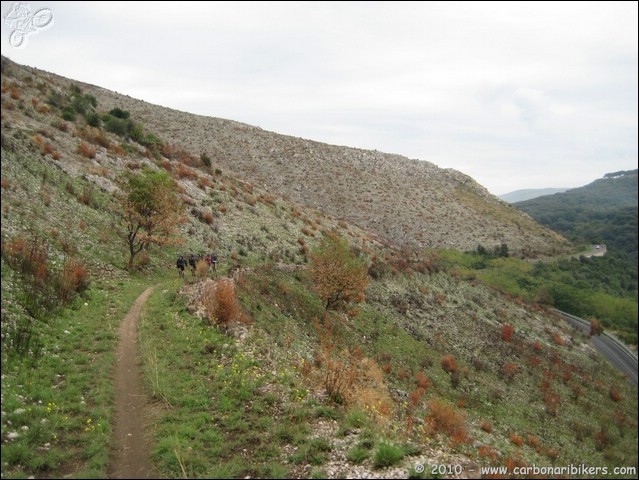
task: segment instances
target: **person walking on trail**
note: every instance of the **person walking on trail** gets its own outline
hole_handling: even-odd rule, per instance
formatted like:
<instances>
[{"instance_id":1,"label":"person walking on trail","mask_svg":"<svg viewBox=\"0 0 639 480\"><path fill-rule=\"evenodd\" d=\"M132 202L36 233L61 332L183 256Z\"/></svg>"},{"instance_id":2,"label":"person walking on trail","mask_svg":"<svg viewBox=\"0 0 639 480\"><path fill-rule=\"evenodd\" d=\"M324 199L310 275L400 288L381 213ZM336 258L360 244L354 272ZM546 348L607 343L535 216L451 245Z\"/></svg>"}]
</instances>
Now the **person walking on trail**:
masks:
<instances>
[{"instance_id":1,"label":"person walking on trail","mask_svg":"<svg viewBox=\"0 0 639 480\"><path fill-rule=\"evenodd\" d=\"M195 254L192 253L189 258L189 264L191 268L193 276L195 276L196 270L196 266L197 260Z\"/></svg>"},{"instance_id":2,"label":"person walking on trail","mask_svg":"<svg viewBox=\"0 0 639 480\"><path fill-rule=\"evenodd\" d=\"M176 263L179 273L179 275L182 279L184 276L184 272L186 265L186 261L182 255L179 255L179 256Z\"/></svg>"},{"instance_id":3,"label":"person walking on trail","mask_svg":"<svg viewBox=\"0 0 639 480\"><path fill-rule=\"evenodd\" d=\"M211 256L211 264L213 268L214 271L218 270L217 269L218 258L217 255L213 254Z\"/></svg>"}]
</instances>

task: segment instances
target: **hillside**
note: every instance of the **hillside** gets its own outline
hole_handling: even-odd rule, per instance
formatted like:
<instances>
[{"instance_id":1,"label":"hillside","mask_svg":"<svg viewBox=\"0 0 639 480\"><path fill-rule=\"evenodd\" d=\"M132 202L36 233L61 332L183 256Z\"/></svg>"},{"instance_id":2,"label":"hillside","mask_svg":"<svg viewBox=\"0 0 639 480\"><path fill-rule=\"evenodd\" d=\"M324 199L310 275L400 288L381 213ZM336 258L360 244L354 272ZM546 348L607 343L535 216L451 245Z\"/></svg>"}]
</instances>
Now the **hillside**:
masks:
<instances>
[{"instance_id":1,"label":"hillside","mask_svg":"<svg viewBox=\"0 0 639 480\"><path fill-rule=\"evenodd\" d=\"M604 243L608 246L632 256L636 262L638 245L637 238L638 177L636 170L608 174L586 186L570 190L566 192L517 203L514 206L529 214L539 222L573 239L594 243Z\"/></svg>"},{"instance_id":2,"label":"hillside","mask_svg":"<svg viewBox=\"0 0 639 480\"><path fill-rule=\"evenodd\" d=\"M196 154L204 153L223 169L265 189L359 226L395 243L440 248L474 249L479 244L491 246L507 243L514 254L530 256L553 254L566 248L565 240L555 233L543 228L515 209L496 198L471 178L452 169L442 169L426 161L411 160L398 155L331 145L274 133L234 121L196 115L154 105L87 84L74 82L85 92L95 95L102 109L122 108L168 143ZM42 74L64 89L68 89L72 82L52 74Z\"/></svg>"},{"instance_id":3,"label":"hillside","mask_svg":"<svg viewBox=\"0 0 639 480\"><path fill-rule=\"evenodd\" d=\"M499 198L509 203L515 203L533 199L538 197L560 193L565 192L568 188L544 188L540 189L528 189L518 190L511 192L505 194L499 195Z\"/></svg>"},{"instance_id":4,"label":"hillside","mask_svg":"<svg viewBox=\"0 0 639 480\"><path fill-rule=\"evenodd\" d=\"M270 144L313 147L323 154L291 152L292 176L306 168L310 179L319 171L301 161L337 162L338 153L349 159L351 175L372 179L369 163L352 166L356 156L375 158L394 181L416 186L403 176L422 170L430 175L423 205L437 197L441 202L430 214L437 229L459 216L464 220L450 228L459 244L474 249L480 238L488 247L507 240L509 247L540 253L562 248L559 239L493 198L460 174L380 154L282 137L234 122L196 117L151 106L107 92L2 60L2 478L105 478L113 445L114 402L113 369L119 323L141 292L155 285L140 318L139 340L148 410L144 412L155 465L165 478L394 478L469 477L480 467L514 467L578 465L637 467L637 391L595 353L588 339L539 306L527 305L446 267L443 252L393 245L383 228L370 231L347 221L346 217L325 212L319 200L310 206L265 185L239 175L249 164L237 145ZM133 268L127 269L127 246L121 227L121 206L116 199L126 172L139 175L146 170L167 174L176 184L187 223L179 230L183 245L148 248L137 256ZM358 310L330 312L331 323L320 324L325 309L310 271L312 255L332 231L349 242L347 253L367 268L369 282ZM176 253L210 252L220 255L219 270L179 278L175 268ZM219 126L220 132L177 145L167 130L195 132L189 123ZM228 287L224 313L234 313L227 323L217 311L224 285ZM200 149L212 137L230 143L216 151ZM152 115L184 119L184 123L150 123ZM478 232L470 240L462 235L463 228ZM623 471L617 477L636 478L636 473ZM353 182L344 174L343 185L355 188ZM579 476L558 472L550 477Z\"/></svg>"}]
</instances>

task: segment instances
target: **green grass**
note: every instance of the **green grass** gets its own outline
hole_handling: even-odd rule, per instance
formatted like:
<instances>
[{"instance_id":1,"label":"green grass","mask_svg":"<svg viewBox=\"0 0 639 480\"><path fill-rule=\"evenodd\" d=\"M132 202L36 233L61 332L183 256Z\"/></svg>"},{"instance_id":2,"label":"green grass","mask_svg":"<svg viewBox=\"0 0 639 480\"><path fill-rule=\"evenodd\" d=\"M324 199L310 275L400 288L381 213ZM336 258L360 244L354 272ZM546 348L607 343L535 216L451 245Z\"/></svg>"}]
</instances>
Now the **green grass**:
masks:
<instances>
[{"instance_id":1,"label":"green grass","mask_svg":"<svg viewBox=\"0 0 639 480\"><path fill-rule=\"evenodd\" d=\"M375 453L374 458L374 464L375 468L383 468L387 467L392 466L400 462L404 456L404 452L401 448L391 444L383 442L379 445Z\"/></svg>"},{"instance_id":2,"label":"green grass","mask_svg":"<svg viewBox=\"0 0 639 480\"><path fill-rule=\"evenodd\" d=\"M140 335L146 376L149 381L149 390L166 409L159 409L153 424L156 445L153 456L163 474L170 477L181 476L186 471L189 476L212 477L224 474L233 477L259 474L263 476L274 475L281 476L288 470L280 461L282 446L296 441L310 462L319 462L326 446L307 441L305 430L298 422L299 417L311 417L311 407L306 405L305 400L293 400L294 404L282 403L282 397L267 392L271 385L286 392L290 387L290 380L285 376L275 376L259 361L243 351L234 338L186 313L183 298L175 296L170 289L158 289L149 299L140 324Z\"/></svg>"},{"instance_id":3,"label":"green grass","mask_svg":"<svg viewBox=\"0 0 639 480\"><path fill-rule=\"evenodd\" d=\"M134 281L124 283L128 288L113 289L113 284L97 285L71 307L63 311L61 315L35 325L34 333L43 347L38 354L18 355L10 351L2 351L2 380L3 403L2 436L14 433L19 435L16 439L4 444L2 450L3 476L12 477L39 475L72 469L78 477L97 478L106 476L111 438L110 422L113 411L113 388L109 372L112 372L119 322L145 286Z\"/></svg>"},{"instance_id":4,"label":"green grass","mask_svg":"<svg viewBox=\"0 0 639 480\"><path fill-rule=\"evenodd\" d=\"M407 273L395 264L383 265L381 278L369 284L359 317L339 320L340 348L361 349L363 356L391 369L381 377L395 402L388 418L377 418L361 406L341 406L324 399L316 365L304 379L300 367L302 359L313 365L319 349L315 321L323 310L305 271L283 272L275 265L305 263L299 237L310 248L320 239L300 233L311 218L328 230L338 222L283 200L255 203L258 191L220 173L194 202L197 209L228 210L209 225L191 216L183 246L149 250L149 266L138 274L121 270L127 258L123 239L117 235L112 196L88 180L89 164L77 162L78 176L68 175L32 148L32 130L24 131L14 123L3 134L2 175L3 230L47 238L54 261L72 254L88 262L92 275L90 291L69 308L27 324L24 307L29 298L18 277L2 262L3 330L15 320L33 328L29 354L18 356L8 348L8 336L2 343L2 437L19 436L2 444L2 478L47 477L105 478L113 412L112 373L118 326L138 295L149 285L159 285L147 303L139 328L145 387L152 401L150 431L153 436L153 459L164 477L242 478L291 477L310 464L313 479L328 476L324 465L345 449L349 463L404 466L412 477L410 457L424 448L458 453L485 464L474 446L487 444L502 452L501 459L518 457L537 465L550 464L548 450L557 449L562 464L625 465L637 465L637 391L585 347L587 340L541 312L513 300L512 294L531 300L531 264L514 259L478 261L477 257L457 252L438 252L440 273ZM221 256L217 276L227 275L234 266L244 267L239 278L239 298L254 322L239 338L223 332L191 314L178 289L197 280L191 277L179 281L174 263L175 254L212 249ZM438 399L465 415L465 425L474 443L456 444L443 432L424 432L419 422L408 432L408 414L422 420L428 416L430 399ZM479 212L511 223L522 220L509 209L483 203L472 193L460 191L461 200ZM557 416L546 414L541 387L548 378L560 399ZM459 382L455 386L439 364L443 355L454 355L459 366ZM408 407L408 398L416 390L416 373L426 375L431 383L417 405ZM509 435L536 435L543 445L539 452L528 444L516 448ZM506 381L500 372L505 361L521 367L513 381ZM501 341L500 325L514 325L513 342ZM614 402L609 393L612 384L618 387L622 399ZM493 434L479 429L481 419L492 422ZM603 428L607 444L596 445L595 434ZM557 332L570 341L558 346L552 338ZM504 296L480 284L490 283L511 296ZM347 226L357 244L362 231ZM607 296L594 297L597 304L611 304ZM139 154L131 152L125 161L140 162ZM540 353L531 349L535 339L544 347ZM539 367L529 366L534 356L540 359ZM628 308L624 303L613 310L624 313ZM387 252L373 248L380 259ZM572 378L561 378L570 369Z\"/></svg>"}]
</instances>

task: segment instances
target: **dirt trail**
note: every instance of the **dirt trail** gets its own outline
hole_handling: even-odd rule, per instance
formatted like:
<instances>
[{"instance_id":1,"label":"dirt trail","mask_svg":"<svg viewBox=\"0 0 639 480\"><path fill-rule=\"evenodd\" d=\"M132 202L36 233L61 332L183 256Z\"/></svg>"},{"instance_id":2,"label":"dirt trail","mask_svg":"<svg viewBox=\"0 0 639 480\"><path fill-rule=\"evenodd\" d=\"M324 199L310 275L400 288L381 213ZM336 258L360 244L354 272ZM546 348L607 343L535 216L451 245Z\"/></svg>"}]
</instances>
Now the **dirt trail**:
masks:
<instances>
[{"instance_id":1,"label":"dirt trail","mask_svg":"<svg viewBox=\"0 0 639 480\"><path fill-rule=\"evenodd\" d=\"M108 478L158 478L158 473L151 460L149 447L144 430L145 417L144 412L147 401L142 384L138 359L137 332L138 319L142 308L153 289L151 286L140 295L124 319L119 330L120 339L116 354L115 379L115 422L113 427L114 443L108 473Z\"/></svg>"}]
</instances>

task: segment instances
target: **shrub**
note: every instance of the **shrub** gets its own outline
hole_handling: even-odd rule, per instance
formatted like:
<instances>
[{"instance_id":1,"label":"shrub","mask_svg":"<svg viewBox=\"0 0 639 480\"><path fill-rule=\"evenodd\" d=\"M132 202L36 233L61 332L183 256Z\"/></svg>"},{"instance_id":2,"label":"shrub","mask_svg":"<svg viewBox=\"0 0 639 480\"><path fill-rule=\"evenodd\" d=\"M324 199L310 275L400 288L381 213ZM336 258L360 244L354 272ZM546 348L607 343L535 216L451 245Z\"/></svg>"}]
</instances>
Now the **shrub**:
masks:
<instances>
[{"instance_id":1,"label":"shrub","mask_svg":"<svg viewBox=\"0 0 639 480\"><path fill-rule=\"evenodd\" d=\"M396 446L386 443L381 443L378 448L375 454L374 463L374 468L383 468L391 466L396 464L403 458L404 454L402 449Z\"/></svg>"},{"instance_id":2,"label":"shrub","mask_svg":"<svg viewBox=\"0 0 639 480\"><path fill-rule=\"evenodd\" d=\"M347 452L346 457L349 461L356 464L360 464L369 457L369 451L363 447L357 446Z\"/></svg>"},{"instance_id":3,"label":"shrub","mask_svg":"<svg viewBox=\"0 0 639 480\"><path fill-rule=\"evenodd\" d=\"M202 221L210 225L213 221L213 216L211 212L204 212L201 217Z\"/></svg>"},{"instance_id":4,"label":"shrub","mask_svg":"<svg viewBox=\"0 0 639 480\"><path fill-rule=\"evenodd\" d=\"M556 416L558 411L558 407L561 401L560 397L555 391L549 388L544 395L544 401L546 408L547 413L552 416Z\"/></svg>"},{"instance_id":5,"label":"shrub","mask_svg":"<svg viewBox=\"0 0 639 480\"><path fill-rule=\"evenodd\" d=\"M224 326L228 325L234 321L240 321L247 324L248 319L243 313L240 308L236 293L235 284L231 279L223 279L215 283L209 283L205 288L203 301L209 319L212 323Z\"/></svg>"},{"instance_id":6,"label":"shrub","mask_svg":"<svg viewBox=\"0 0 639 480\"><path fill-rule=\"evenodd\" d=\"M96 150L88 144L83 141L82 140L78 148L78 152L85 157L90 158L95 158L96 154Z\"/></svg>"},{"instance_id":7,"label":"shrub","mask_svg":"<svg viewBox=\"0 0 639 480\"><path fill-rule=\"evenodd\" d=\"M430 379L421 372L417 372L416 377L416 382L418 387L423 389L426 390L430 385Z\"/></svg>"},{"instance_id":8,"label":"shrub","mask_svg":"<svg viewBox=\"0 0 639 480\"><path fill-rule=\"evenodd\" d=\"M66 120L67 121L75 121L75 113L72 109L68 108L62 112L62 119Z\"/></svg>"},{"instance_id":9,"label":"shrub","mask_svg":"<svg viewBox=\"0 0 639 480\"><path fill-rule=\"evenodd\" d=\"M480 423L480 428L487 433L492 433L493 429L492 424L489 422L485 420L482 420Z\"/></svg>"},{"instance_id":10,"label":"shrub","mask_svg":"<svg viewBox=\"0 0 639 480\"><path fill-rule=\"evenodd\" d=\"M543 349L541 342L538 340L536 341L535 341L533 345L533 349L537 352L541 352Z\"/></svg>"},{"instance_id":11,"label":"shrub","mask_svg":"<svg viewBox=\"0 0 639 480\"><path fill-rule=\"evenodd\" d=\"M72 258L66 262L60 279L57 286L57 290L60 298L63 303L68 303L78 295L88 289L89 285L88 273L84 265L80 262Z\"/></svg>"},{"instance_id":12,"label":"shrub","mask_svg":"<svg viewBox=\"0 0 639 480\"><path fill-rule=\"evenodd\" d=\"M211 160L209 156L205 153L203 153L200 155L200 159L202 162L206 167L210 167L211 165Z\"/></svg>"},{"instance_id":13,"label":"shrub","mask_svg":"<svg viewBox=\"0 0 639 480\"><path fill-rule=\"evenodd\" d=\"M536 451L541 454L543 450L540 443L539 438L534 435L528 433L527 437L528 443L531 447L535 448Z\"/></svg>"},{"instance_id":14,"label":"shrub","mask_svg":"<svg viewBox=\"0 0 639 480\"><path fill-rule=\"evenodd\" d=\"M90 112L85 115L85 119L88 125L89 125L93 127L99 128L102 122L102 121L101 117L96 113L94 112Z\"/></svg>"},{"instance_id":15,"label":"shrub","mask_svg":"<svg viewBox=\"0 0 639 480\"><path fill-rule=\"evenodd\" d=\"M458 443L465 443L469 440L465 424L465 414L456 412L454 407L436 399L434 399L428 402L429 413L425 419L426 424L431 431L435 433L445 433L454 441Z\"/></svg>"},{"instance_id":16,"label":"shrub","mask_svg":"<svg viewBox=\"0 0 639 480\"><path fill-rule=\"evenodd\" d=\"M565 345L565 341L561 334L557 333L553 335L553 340L556 344L560 346L564 346Z\"/></svg>"},{"instance_id":17,"label":"shrub","mask_svg":"<svg viewBox=\"0 0 639 480\"><path fill-rule=\"evenodd\" d=\"M595 433L595 448L599 451L603 450L606 446L608 443L608 437L606 433L603 429L602 429Z\"/></svg>"},{"instance_id":18,"label":"shrub","mask_svg":"<svg viewBox=\"0 0 639 480\"><path fill-rule=\"evenodd\" d=\"M502 369L502 373L504 377L507 381L512 381L517 373L518 371L518 366L515 364L508 362L506 363L505 363Z\"/></svg>"},{"instance_id":19,"label":"shrub","mask_svg":"<svg viewBox=\"0 0 639 480\"><path fill-rule=\"evenodd\" d=\"M618 402L621 400L621 395L619 391L615 385L611 385L609 392L610 397L613 401Z\"/></svg>"},{"instance_id":20,"label":"shrub","mask_svg":"<svg viewBox=\"0 0 639 480\"><path fill-rule=\"evenodd\" d=\"M541 358L536 356L532 356L529 362L532 367L538 367L542 362Z\"/></svg>"},{"instance_id":21,"label":"shrub","mask_svg":"<svg viewBox=\"0 0 639 480\"><path fill-rule=\"evenodd\" d=\"M593 318L590 322L590 336L594 336L601 335L603 332L603 328L599 321L598 320Z\"/></svg>"},{"instance_id":22,"label":"shrub","mask_svg":"<svg viewBox=\"0 0 639 480\"><path fill-rule=\"evenodd\" d=\"M521 447L524 443L524 439L520 436L515 434L511 434L510 438L511 442L517 446L517 447Z\"/></svg>"},{"instance_id":23,"label":"shrub","mask_svg":"<svg viewBox=\"0 0 639 480\"><path fill-rule=\"evenodd\" d=\"M446 355L441 358L441 366L444 371L451 374L456 373L458 369L457 363L455 357L451 355Z\"/></svg>"},{"instance_id":24,"label":"shrub","mask_svg":"<svg viewBox=\"0 0 639 480\"><path fill-rule=\"evenodd\" d=\"M413 409L417 407L425 392L424 388L419 387L419 388L410 393L409 398L409 406Z\"/></svg>"},{"instance_id":25,"label":"shrub","mask_svg":"<svg viewBox=\"0 0 639 480\"><path fill-rule=\"evenodd\" d=\"M206 260L202 259L196 263L196 276L199 278L203 278L207 275L209 270L209 266Z\"/></svg>"},{"instance_id":26,"label":"shrub","mask_svg":"<svg viewBox=\"0 0 639 480\"><path fill-rule=\"evenodd\" d=\"M130 116L130 113L127 111L117 107L109 111L109 115L110 115L116 118L123 119L127 120Z\"/></svg>"},{"instance_id":27,"label":"shrub","mask_svg":"<svg viewBox=\"0 0 639 480\"><path fill-rule=\"evenodd\" d=\"M511 341L514 330L514 326L510 324L506 324L501 326L501 335L503 340L507 342Z\"/></svg>"}]
</instances>

